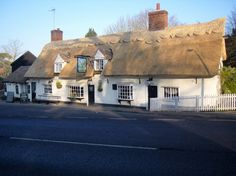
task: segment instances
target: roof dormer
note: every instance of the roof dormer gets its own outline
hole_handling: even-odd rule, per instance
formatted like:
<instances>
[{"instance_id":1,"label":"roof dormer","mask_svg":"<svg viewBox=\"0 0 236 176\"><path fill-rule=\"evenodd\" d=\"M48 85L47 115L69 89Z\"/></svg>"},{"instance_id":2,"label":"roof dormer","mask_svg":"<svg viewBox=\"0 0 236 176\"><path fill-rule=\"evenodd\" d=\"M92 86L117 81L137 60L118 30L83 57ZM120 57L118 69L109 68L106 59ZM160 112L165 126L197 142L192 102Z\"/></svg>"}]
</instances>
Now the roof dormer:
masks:
<instances>
[{"instance_id":1,"label":"roof dormer","mask_svg":"<svg viewBox=\"0 0 236 176\"><path fill-rule=\"evenodd\" d=\"M106 65L107 61L105 58L105 57L100 50L97 50L97 51L94 57L94 70L97 71L102 71L103 70L105 65Z\"/></svg>"},{"instance_id":2,"label":"roof dormer","mask_svg":"<svg viewBox=\"0 0 236 176\"><path fill-rule=\"evenodd\" d=\"M62 57L61 58L60 54L58 54L54 62L54 73L60 73L63 68L64 67L66 63Z\"/></svg>"}]
</instances>

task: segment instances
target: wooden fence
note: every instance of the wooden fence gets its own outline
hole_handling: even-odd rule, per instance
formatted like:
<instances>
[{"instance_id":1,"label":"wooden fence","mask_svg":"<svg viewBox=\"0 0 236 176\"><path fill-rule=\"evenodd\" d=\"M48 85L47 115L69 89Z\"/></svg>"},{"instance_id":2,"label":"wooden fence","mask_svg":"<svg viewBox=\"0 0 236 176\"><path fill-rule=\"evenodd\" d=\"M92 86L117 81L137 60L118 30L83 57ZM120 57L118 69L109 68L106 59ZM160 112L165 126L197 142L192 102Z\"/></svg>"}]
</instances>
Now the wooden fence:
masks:
<instances>
[{"instance_id":1,"label":"wooden fence","mask_svg":"<svg viewBox=\"0 0 236 176\"><path fill-rule=\"evenodd\" d=\"M150 111L223 111L236 110L236 94L221 94L223 95L215 96L206 96L202 97L198 96L192 97L184 97L164 98L152 98L150 101Z\"/></svg>"}]
</instances>

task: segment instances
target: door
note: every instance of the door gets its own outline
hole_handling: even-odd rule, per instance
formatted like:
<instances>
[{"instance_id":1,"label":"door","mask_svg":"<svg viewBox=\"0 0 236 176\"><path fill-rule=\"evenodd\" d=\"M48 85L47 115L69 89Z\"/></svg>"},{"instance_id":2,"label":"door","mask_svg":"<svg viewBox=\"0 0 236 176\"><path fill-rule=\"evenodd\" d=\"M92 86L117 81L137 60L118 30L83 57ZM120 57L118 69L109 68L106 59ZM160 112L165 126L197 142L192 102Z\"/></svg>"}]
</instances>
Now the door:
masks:
<instances>
[{"instance_id":1,"label":"door","mask_svg":"<svg viewBox=\"0 0 236 176\"><path fill-rule=\"evenodd\" d=\"M36 82L31 82L31 91L32 101L33 103L36 99Z\"/></svg>"},{"instance_id":2,"label":"door","mask_svg":"<svg viewBox=\"0 0 236 176\"><path fill-rule=\"evenodd\" d=\"M148 88L148 110L150 110L150 98L157 98L158 97L157 94L157 86L153 86L149 85Z\"/></svg>"},{"instance_id":3,"label":"door","mask_svg":"<svg viewBox=\"0 0 236 176\"><path fill-rule=\"evenodd\" d=\"M88 103L90 104L94 104L95 100L95 95L94 97L95 92L94 89L94 85L88 85Z\"/></svg>"},{"instance_id":4,"label":"door","mask_svg":"<svg viewBox=\"0 0 236 176\"><path fill-rule=\"evenodd\" d=\"M148 86L148 97L151 98L157 98L157 86Z\"/></svg>"}]
</instances>

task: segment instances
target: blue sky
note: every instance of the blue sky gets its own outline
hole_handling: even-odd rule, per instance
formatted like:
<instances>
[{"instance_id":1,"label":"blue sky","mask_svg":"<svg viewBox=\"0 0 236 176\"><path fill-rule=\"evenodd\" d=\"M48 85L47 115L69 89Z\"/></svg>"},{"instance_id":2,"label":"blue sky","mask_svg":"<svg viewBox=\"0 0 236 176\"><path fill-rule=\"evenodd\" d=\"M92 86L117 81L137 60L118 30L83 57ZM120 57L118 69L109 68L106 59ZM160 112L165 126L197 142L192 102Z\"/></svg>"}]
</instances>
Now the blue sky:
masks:
<instances>
[{"instance_id":1,"label":"blue sky","mask_svg":"<svg viewBox=\"0 0 236 176\"><path fill-rule=\"evenodd\" d=\"M1 26L0 31L0 46L5 45L11 40L18 40L23 43L22 50L29 50L37 56L39 55L41 50L46 43L50 42L50 31L53 27L53 16L49 9L56 8L56 28L63 30L64 35L64 39L74 39L83 37L87 32L90 27L94 28L98 35L104 34L104 31L107 26L116 22L120 16L134 15L145 9L154 9L157 2L161 3L161 9L168 10L169 16L176 15L180 22L190 24L200 22L210 21L217 18L223 17L227 17L236 6L236 0L154 0L85 0L8 0L0 0L0 22Z\"/></svg>"}]
</instances>

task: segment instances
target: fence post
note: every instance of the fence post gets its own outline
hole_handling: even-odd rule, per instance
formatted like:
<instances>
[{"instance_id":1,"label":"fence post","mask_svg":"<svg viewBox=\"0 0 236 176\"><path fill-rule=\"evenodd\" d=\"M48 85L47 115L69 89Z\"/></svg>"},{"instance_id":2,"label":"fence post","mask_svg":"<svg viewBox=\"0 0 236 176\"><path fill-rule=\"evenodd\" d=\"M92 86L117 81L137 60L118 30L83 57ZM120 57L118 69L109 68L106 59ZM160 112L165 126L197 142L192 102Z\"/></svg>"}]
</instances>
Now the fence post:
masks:
<instances>
[{"instance_id":1,"label":"fence post","mask_svg":"<svg viewBox=\"0 0 236 176\"><path fill-rule=\"evenodd\" d=\"M198 113L200 109L199 106L199 96L196 96L196 110Z\"/></svg>"}]
</instances>

